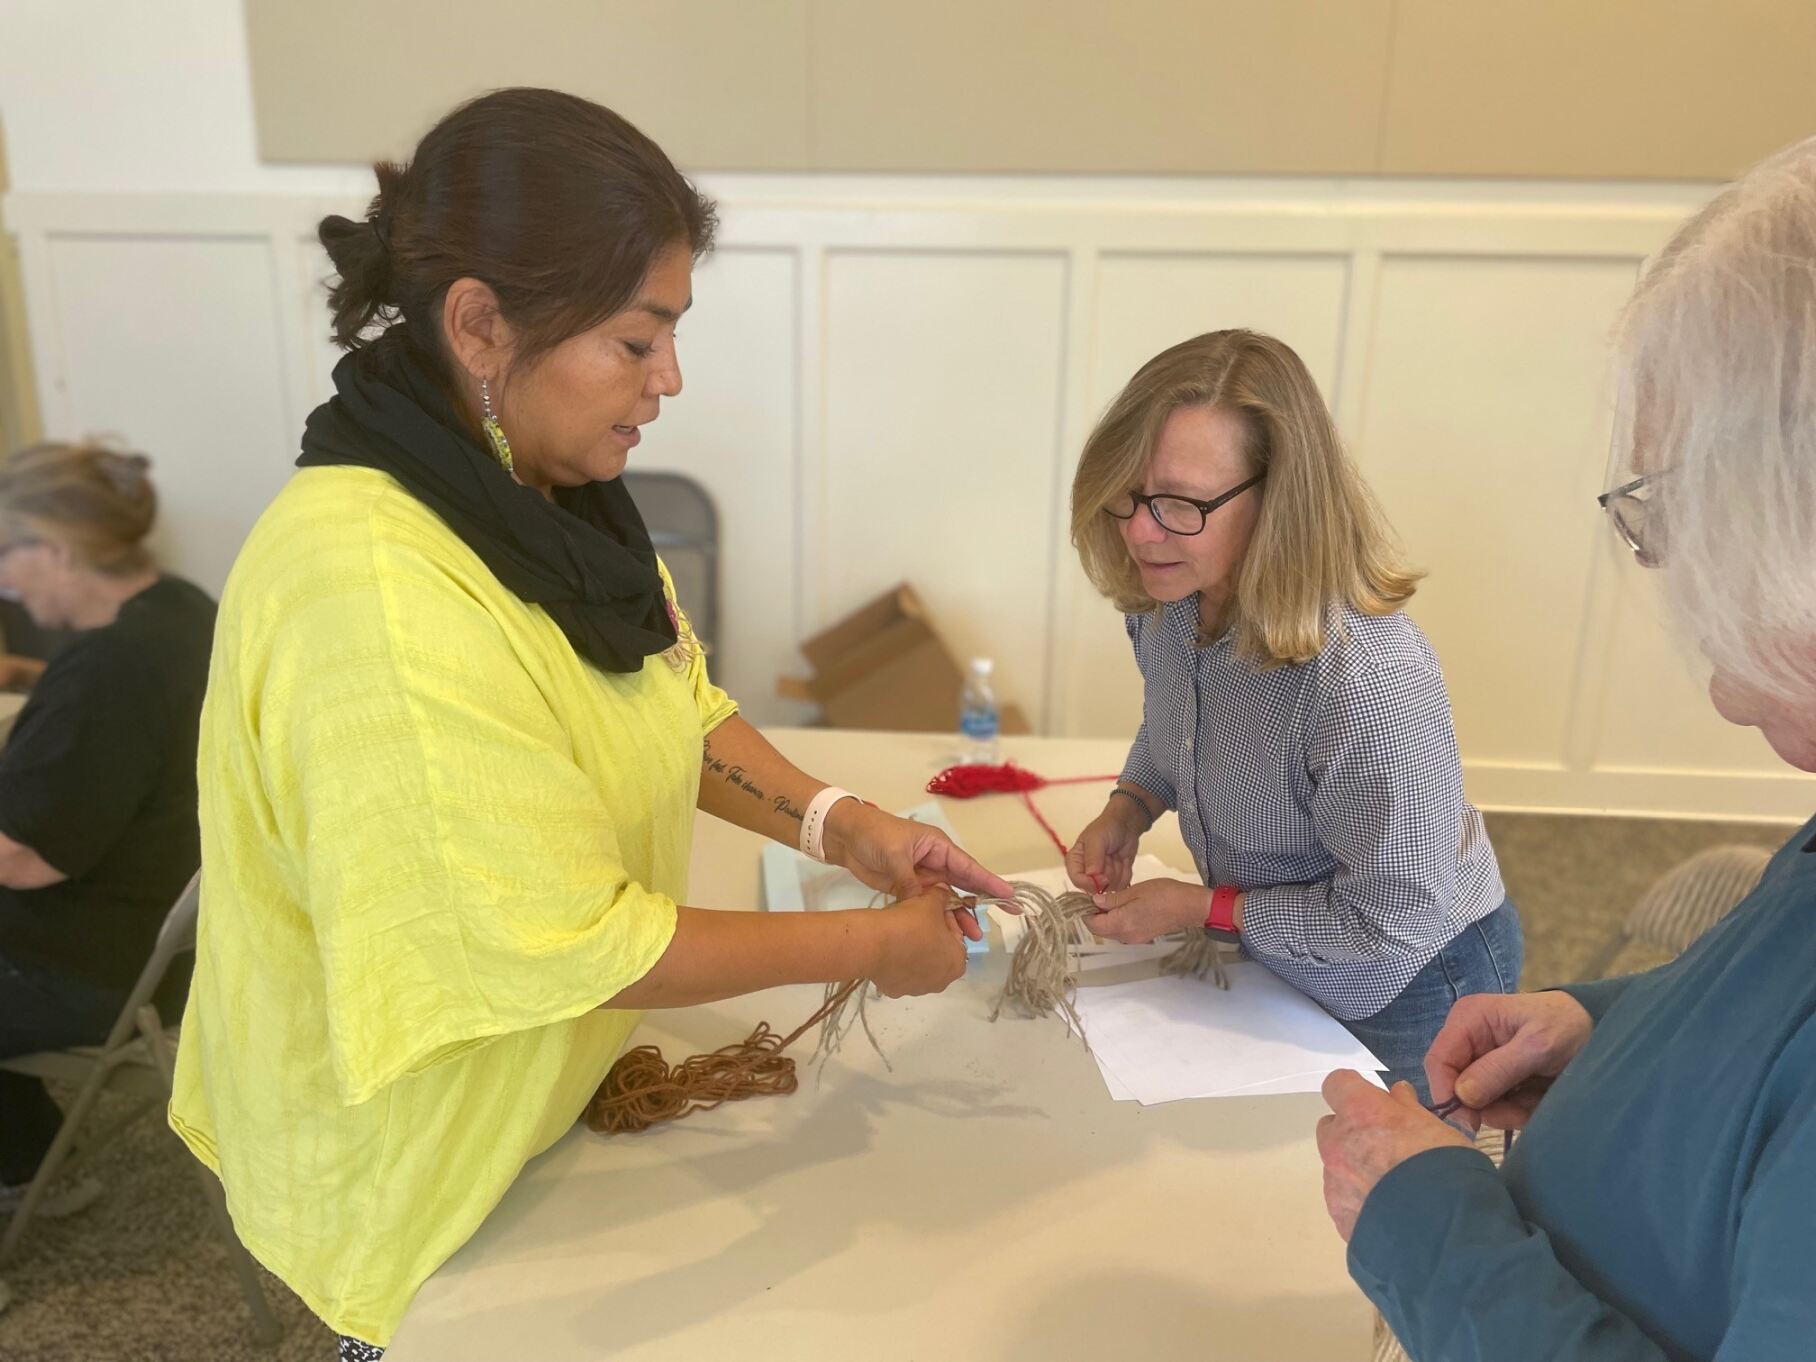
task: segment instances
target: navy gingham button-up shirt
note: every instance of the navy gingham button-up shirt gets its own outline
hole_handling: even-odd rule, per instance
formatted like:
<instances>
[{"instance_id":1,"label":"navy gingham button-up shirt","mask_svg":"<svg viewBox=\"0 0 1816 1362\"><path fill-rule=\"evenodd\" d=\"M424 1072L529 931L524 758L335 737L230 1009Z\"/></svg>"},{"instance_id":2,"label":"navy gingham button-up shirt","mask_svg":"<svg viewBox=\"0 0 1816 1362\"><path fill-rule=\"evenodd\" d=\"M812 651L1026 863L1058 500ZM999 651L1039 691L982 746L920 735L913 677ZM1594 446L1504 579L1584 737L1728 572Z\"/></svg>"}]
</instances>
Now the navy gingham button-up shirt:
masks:
<instances>
[{"instance_id":1,"label":"navy gingham button-up shirt","mask_svg":"<svg viewBox=\"0 0 1816 1362\"><path fill-rule=\"evenodd\" d=\"M1242 943L1249 954L1342 1019L1355 1020L1378 1013L1461 930L1497 909L1506 895L1480 813L1466 802L1448 698L1435 654L1417 626L1402 613L1375 617L1348 610L1333 618L1322 653L1308 663L1262 669L1237 656L1232 635L1198 647L1198 598L1125 619L1144 683L1144 719L1121 778L1156 796L1175 812L1204 883L1244 889Z\"/></svg>"}]
</instances>

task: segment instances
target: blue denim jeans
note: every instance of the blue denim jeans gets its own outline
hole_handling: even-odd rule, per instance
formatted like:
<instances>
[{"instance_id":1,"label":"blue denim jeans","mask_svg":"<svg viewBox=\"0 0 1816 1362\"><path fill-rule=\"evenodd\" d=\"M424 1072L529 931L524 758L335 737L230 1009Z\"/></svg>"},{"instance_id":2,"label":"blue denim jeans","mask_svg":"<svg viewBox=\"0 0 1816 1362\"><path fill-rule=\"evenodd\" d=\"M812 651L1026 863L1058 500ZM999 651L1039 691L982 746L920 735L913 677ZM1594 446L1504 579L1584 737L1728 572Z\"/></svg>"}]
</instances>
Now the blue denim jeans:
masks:
<instances>
[{"instance_id":1,"label":"blue denim jeans","mask_svg":"<svg viewBox=\"0 0 1816 1362\"><path fill-rule=\"evenodd\" d=\"M86 981L14 961L0 954L0 1058L13 1058L43 1050L103 1042L126 1000L125 995ZM7 1072L0 1074L0 1184L17 1185L30 1181L59 1129L63 1115L38 1078Z\"/></svg>"},{"instance_id":2,"label":"blue denim jeans","mask_svg":"<svg viewBox=\"0 0 1816 1362\"><path fill-rule=\"evenodd\" d=\"M1409 983L1399 996L1378 1014L1342 1024L1387 1066L1381 1074L1390 1085L1403 1080L1412 1083L1424 1104L1431 1101L1423 1062L1426 1052L1455 1002L1462 996L1477 993L1509 993L1517 991L1524 953L1523 930L1515 907L1509 898L1492 913L1458 933Z\"/></svg>"}]
</instances>

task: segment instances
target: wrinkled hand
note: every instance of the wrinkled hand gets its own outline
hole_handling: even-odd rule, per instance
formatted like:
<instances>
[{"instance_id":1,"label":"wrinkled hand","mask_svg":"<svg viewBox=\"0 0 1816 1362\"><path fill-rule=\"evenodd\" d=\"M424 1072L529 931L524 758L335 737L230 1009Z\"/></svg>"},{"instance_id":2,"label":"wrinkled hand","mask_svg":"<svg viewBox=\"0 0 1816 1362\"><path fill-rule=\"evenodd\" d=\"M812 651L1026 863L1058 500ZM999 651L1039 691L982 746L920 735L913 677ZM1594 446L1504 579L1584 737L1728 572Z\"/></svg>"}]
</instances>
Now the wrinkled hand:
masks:
<instances>
[{"instance_id":1,"label":"wrinkled hand","mask_svg":"<svg viewBox=\"0 0 1816 1362\"><path fill-rule=\"evenodd\" d=\"M1588 1041L1594 1024L1587 1010L1562 991L1506 995L1478 994L1465 996L1454 1004L1426 1055L1425 1066L1434 1103L1456 1097L1465 1105L1452 1117L1477 1130L1483 1124L1502 1129L1522 1129L1551 1084Z\"/></svg>"},{"instance_id":2,"label":"wrinkled hand","mask_svg":"<svg viewBox=\"0 0 1816 1362\"><path fill-rule=\"evenodd\" d=\"M989 871L960 849L940 830L849 800L841 800L829 813L822 846L830 862L844 866L865 885L898 898L908 898L935 886L949 885L963 892L1007 899L1013 891L1007 881ZM982 934L971 912L957 913L965 933L978 940Z\"/></svg>"},{"instance_id":3,"label":"wrinkled hand","mask_svg":"<svg viewBox=\"0 0 1816 1362\"><path fill-rule=\"evenodd\" d=\"M881 929L877 953L868 977L886 997L906 997L942 991L965 973L966 959L961 930L967 922L975 930L976 922L970 913L955 911L956 902L946 889L936 888L892 904L874 916Z\"/></svg>"},{"instance_id":4,"label":"wrinkled hand","mask_svg":"<svg viewBox=\"0 0 1816 1362\"><path fill-rule=\"evenodd\" d=\"M1140 813L1128 798L1113 796L1103 811L1085 828L1067 852L1065 865L1070 882L1083 892L1094 893L1129 888L1132 876L1132 866L1145 828L1141 826Z\"/></svg>"},{"instance_id":5,"label":"wrinkled hand","mask_svg":"<svg viewBox=\"0 0 1816 1362\"><path fill-rule=\"evenodd\" d=\"M1352 1070L1338 1070L1327 1076L1321 1092L1334 1113L1319 1120L1316 1132L1318 1150L1324 1166L1323 1187L1327 1209L1342 1240L1348 1243L1365 1200L1383 1176L1402 1162L1426 1150L1450 1146L1471 1147L1470 1140L1423 1108L1412 1085L1398 1082L1389 1094L1373 1086Z\"/></svg>"},{"instance_id":6,"label":"wrinkled hand","mask_svg":"<svg viewBox=\"0 0 1816 1362\"><path fill-rule=\"evenodd\" d=\"M1083 918L1084 925L1098 937L1128 944L1146 944L1159 937L1203 924L1209 910L1210 892L1203 884L1167 879L1156 879L1094 896L1100 910Z\"/></svg>"}]
</instances>

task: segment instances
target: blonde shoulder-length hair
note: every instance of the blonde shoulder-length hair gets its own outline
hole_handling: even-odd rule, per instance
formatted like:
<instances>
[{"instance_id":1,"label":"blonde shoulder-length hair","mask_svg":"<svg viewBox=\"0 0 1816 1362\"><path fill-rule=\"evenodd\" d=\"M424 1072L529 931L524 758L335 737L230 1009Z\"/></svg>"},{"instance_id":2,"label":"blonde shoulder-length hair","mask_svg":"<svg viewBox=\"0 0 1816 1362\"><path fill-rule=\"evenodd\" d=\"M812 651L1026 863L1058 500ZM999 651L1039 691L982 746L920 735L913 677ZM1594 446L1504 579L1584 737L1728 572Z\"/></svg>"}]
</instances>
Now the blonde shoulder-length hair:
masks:
<instances>
[{"instance_id":1,"label":"blonde shoulder-length hair","mask_svg":"<svg viewBox=\"0 0 1816 1362\"><path fill-rule=\"evenodd\" d=\"M1141 486L1166 418L1180 407L1217 406L1238 416L1248 433L1247 453L1252 471L1266 476L1254 493L1262 498L1258 518L1226 619L1240 653L1264 667L1309 661L1323 650L1331 609L1345 604L1369 616L1393 613L1411 597L1421 574L1405 565L1384 516L1345 453L1333 421L1304 362L1289 346L1269 336L1244 329L1204 334L1174 346L1145 363L1107 409L1084 446L1072 487L1071 539L1094 586L1127 615L1159 610L1161 605L1145 593L1115 520L1105 509L1118 497Z\"/></svg>"}]
</instances>

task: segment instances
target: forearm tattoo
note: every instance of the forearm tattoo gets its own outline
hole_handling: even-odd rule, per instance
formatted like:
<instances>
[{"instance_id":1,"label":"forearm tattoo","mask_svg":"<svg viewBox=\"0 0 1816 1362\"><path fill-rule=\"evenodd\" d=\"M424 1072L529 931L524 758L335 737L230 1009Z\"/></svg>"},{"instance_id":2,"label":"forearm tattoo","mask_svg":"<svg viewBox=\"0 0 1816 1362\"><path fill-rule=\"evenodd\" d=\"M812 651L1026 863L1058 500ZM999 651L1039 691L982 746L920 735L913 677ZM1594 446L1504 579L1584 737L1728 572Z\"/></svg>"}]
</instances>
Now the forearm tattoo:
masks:
<instances>
[{"instance_id":1,"label":"forearm tattoo","mask_svg":"<svg viewBox=\"0 0 1816 1362\"><path fill-rule=\"evenodd\" d=\"M747 771L740 765L730 764L715 754L709 737L704 746L703 773L707 778L715 778L755 800L767 804L778 813L798 822L803 821L804 813L784 794L771 795L755 782Z\"/></svg>"}]
</instances>

